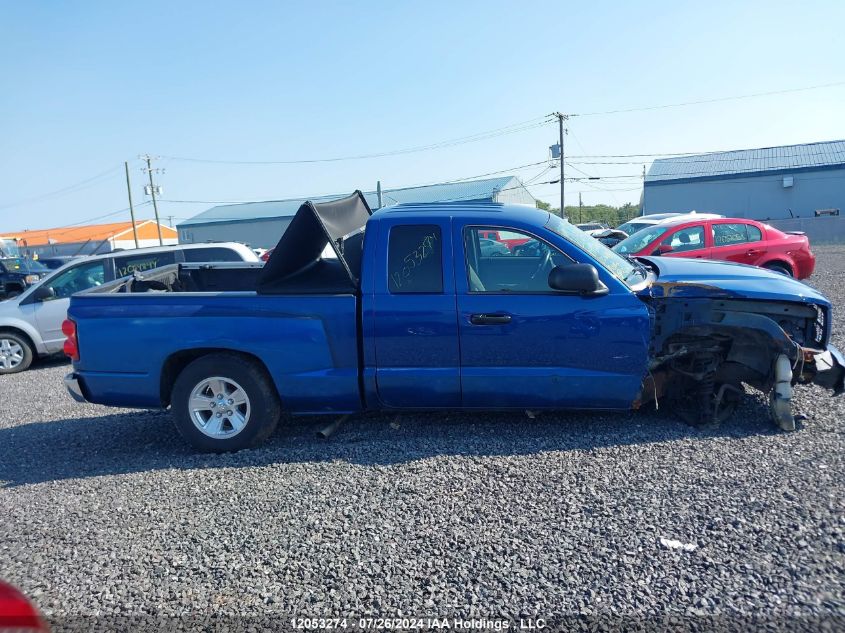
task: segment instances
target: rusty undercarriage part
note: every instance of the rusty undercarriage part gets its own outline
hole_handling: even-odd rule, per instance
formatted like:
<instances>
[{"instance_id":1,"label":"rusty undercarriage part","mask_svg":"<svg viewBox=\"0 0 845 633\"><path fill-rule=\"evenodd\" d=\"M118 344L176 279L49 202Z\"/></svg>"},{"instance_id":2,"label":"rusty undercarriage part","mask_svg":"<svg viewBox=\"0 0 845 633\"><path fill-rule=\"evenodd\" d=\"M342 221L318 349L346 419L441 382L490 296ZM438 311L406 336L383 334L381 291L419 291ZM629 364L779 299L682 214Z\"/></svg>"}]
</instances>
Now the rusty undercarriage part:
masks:
<instances>
[{"instance_id":1,"label":"rusty undercarriage part","mask_svg":"<svg viewBox=\"0 0 845 633\"><path fill-rule=\"evenodd\" d=\"M695 341L687 341L680 349L671 351L671 357L666 363L668 377L666 393L675 412L688 423L692 425L710 427L720 424L726 420L734 413L744 394L741 383L732 381L731 376L720 376L720 368L724 365L726 351L723 345L713 345L713 340L700 340L697 345Z\"/></svg>"}]
</instances>

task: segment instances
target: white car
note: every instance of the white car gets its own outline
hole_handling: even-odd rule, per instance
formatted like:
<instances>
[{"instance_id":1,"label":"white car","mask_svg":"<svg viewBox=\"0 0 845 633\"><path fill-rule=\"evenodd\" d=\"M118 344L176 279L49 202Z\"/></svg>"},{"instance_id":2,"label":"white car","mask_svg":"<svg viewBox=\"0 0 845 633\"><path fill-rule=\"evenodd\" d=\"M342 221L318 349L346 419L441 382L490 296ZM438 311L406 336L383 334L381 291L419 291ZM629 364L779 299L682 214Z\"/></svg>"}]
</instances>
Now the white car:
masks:
<instances>
[{"instance_id":1,"label":"white car","mask_svg":"<svg viewBox=\"0 0 845 633\"><path fill-rule=\"evenodd\" d=\"M607 230L609 227L602 223L598 222L590 222L588 223L580 223L575 225L576 227L585 232L589 235L593 236L598 233L600 233Z\"/></svg>"},{"instance_id":2,"label":"white car","mask_svg":"<svg viewBox=\"0 0 845 633\"><path fill-rule=\"evenodd\" d=\"M27 369L36 356L45 356L62 351L65 338L62 328L72 294L134 273L150 270L160 266L181 262L232 261L259 262L258 257L246 246L240 243L222 242L156 247L118 251L72 260L28 288L22 294L0 302L0 374L15 373Z\"/></svg>"},{"instance_id":3,"label":"white car","mask_svg":"<svg viewBox=\"0 0 845 633\"><path fill-rule=\"evenodd\" d=\"M707 213L700 213L694 211L687 213L663 213L640 216L618 226L617 229L624 232L629 236L638 231L656 225L670 222L677 220L714 219L725 217L719 214Z\"/></svg>"}]
</instances>

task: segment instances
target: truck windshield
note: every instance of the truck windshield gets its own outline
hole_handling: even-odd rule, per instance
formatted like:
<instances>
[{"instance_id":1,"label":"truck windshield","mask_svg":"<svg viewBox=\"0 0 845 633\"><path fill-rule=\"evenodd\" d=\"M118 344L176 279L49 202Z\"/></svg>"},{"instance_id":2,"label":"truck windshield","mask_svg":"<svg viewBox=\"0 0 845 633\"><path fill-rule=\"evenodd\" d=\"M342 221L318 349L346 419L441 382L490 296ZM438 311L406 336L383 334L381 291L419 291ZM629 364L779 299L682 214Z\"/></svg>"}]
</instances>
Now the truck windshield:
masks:
<instances>
[{"instance_id":1,"label":"truck windshield","mask_svg":"<svg viewBox=\"0 0 845 633\"><path fill-rule=\"evenodd\" d=\"M6 270L10 272L47 272L50 270L47 267L37 261L24 258L5 258L0 260Z\"/></svg>"},{"instance_id":2,"label":"truck windshield","mask_svg":"<svg viewBox=\"0 0 845 633\"><path fill-rule=\"evenodd\" d=\"M599 241L560 217L550 214L546 227L581 249L610 272L629 286L642 281L645 273L643 268L635 265L629 260L614 252Z\"/></svg>"},{"instance_id":3,"label":"truck windshield","mask_svg":"<svg viewBox=\"0 0 845 633\"><path fill-rule=\"evenodd\" d=\"M16 241L11 239L5 238L0 238L0 257L15 257L15 258L20 256L20 252Z\"/></svg>"}]
</instances>

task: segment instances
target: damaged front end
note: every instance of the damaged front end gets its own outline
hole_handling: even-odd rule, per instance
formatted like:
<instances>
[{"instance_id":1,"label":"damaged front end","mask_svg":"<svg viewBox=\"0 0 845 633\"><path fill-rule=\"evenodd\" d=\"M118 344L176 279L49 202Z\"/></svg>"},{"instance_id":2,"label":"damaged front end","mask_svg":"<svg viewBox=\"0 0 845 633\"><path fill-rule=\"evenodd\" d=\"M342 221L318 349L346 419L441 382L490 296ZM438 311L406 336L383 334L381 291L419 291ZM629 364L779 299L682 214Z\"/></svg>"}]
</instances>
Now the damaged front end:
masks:
<instances>
[{"instance_id":1,"label":"damaged front end","mask_svg":"<svg viewBox=\"0 0 845 633\"><path fill-rule=\"evenodd\" d=\"M768 395L771 417L778 427L785 430L795 430L795 417L792 407L793 385L800 383L814 383L831 390L835 396L845 391L845 360L839 350L827 344L830 334L830 304L806 302L797 297L793 300L752 300L715 288L698 285L674 283L654 286L644 299L651 309L653 324L649 369L638 404L663 399L670 401L675 411L690 424L715 425L726 419L734 412L744 392L742 384L747 384Z\"/></svg>"}]
</instances>

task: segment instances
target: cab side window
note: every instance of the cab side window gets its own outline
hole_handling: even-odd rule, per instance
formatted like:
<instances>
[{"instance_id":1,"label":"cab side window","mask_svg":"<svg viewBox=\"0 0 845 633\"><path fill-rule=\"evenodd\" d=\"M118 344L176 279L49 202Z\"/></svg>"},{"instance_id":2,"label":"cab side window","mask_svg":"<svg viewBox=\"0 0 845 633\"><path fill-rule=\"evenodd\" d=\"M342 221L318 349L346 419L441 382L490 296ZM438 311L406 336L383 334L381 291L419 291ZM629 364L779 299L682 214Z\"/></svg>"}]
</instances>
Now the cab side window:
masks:
<instances>
[{"instance_id":1,"label":"cab side window","mask_svg":"<svg viewBox=\"0 0 845 633\"><path fill-rule=\"evenodd\" d=\"M494 240L484 237L491 229L467 227L464 233L467 281L470 292L518 292L527 293L550 292L548 281L549 272L556 266L572 263L570 259L554 247L545 242L523 232L512 230L500 230L498 239Z\"/></svg>"},{"instance_id":2,"label":"cab side window","mask_svg":"<svg viewBox=\"0 0 845 633\"><path fill-rule=\"evenodd\" d=\"M749 240L747 229L748 225L741 223L714 223L712 226L714 247L726 246L748 242Z\"/></svg>"},{"instance_id":3,"label":"cab side window","mask_svg":"<svg viewBox=\"0 0 845 633\"><path fill-rule=\"evenodd\" d=\"M746 225L748 237L748 242L758 241L762 241L762 234L761 230L757 227L749 224L750 225Z\"/></svg>"},{"instance_id":4,"label":"cab side window","mask_svg":"<svg viewBox=\"0 0 845 633\"><path fill-rule=\"evenodd\" d=\"M443 293L442 239L440 227L436 225L397 225L390 229L388 245L388 289L391 294L424 293Z\"/></svg>"},{"instance_id":5,"label":"cab side window","mask_svg":"<svg viewBox=\"0 0 845 633\"><path fill-rule=\"evenodd\" d=\"M679 230L663 240L662 245L670 246L673 252L680 252L692 250L701 249L705 247L704 228L701 224L697 226L687 227Z\"/></svg>"},{"instance_id":6,"label":"cab side window","mask_svg":"<svg viewBox=\"0 0 845 633\"><path fill-rule=\"evenodd\" d=\"M67 270L44 286L52 289L54 293L54 298L65 298L92 287L102 285L105 279L104 259L83 264Z\"/></svg>"}]
</instances>

